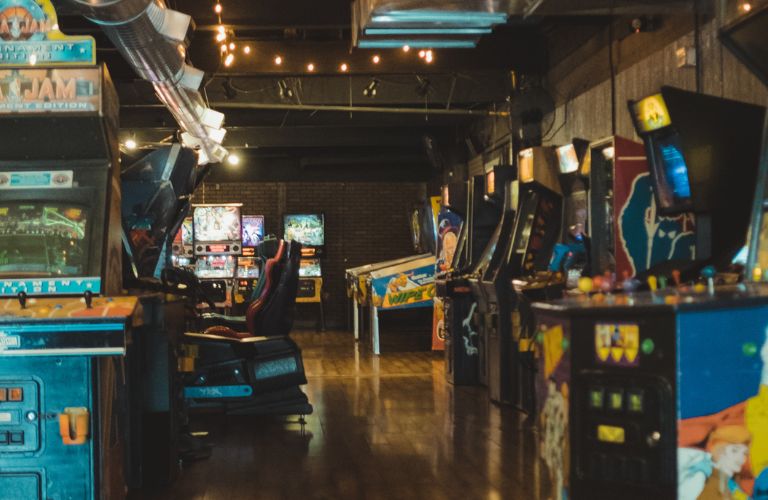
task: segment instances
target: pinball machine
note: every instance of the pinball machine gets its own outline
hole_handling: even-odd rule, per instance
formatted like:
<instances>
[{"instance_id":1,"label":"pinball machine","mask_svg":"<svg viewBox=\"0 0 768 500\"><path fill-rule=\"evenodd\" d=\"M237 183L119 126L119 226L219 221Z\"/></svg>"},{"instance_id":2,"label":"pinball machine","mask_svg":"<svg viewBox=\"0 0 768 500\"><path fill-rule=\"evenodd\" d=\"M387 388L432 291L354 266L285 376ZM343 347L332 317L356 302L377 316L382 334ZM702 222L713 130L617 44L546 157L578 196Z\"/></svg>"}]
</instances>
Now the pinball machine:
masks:
<instances>
[{"instance_id":1,"label":"pinball machine","mask_svg":"<svg viewBox=\"0 0 768 500\"><path fill-rule=\"evenodd\" d=\"M229 203L227 204L197 204L193 206L193 249L195 257L195 273L200 280L207 294L213 301L217 308L230 308L233 303L232 299L238 256L242 254L242 238L241 203Z\"/></svg>"}]
</instances>

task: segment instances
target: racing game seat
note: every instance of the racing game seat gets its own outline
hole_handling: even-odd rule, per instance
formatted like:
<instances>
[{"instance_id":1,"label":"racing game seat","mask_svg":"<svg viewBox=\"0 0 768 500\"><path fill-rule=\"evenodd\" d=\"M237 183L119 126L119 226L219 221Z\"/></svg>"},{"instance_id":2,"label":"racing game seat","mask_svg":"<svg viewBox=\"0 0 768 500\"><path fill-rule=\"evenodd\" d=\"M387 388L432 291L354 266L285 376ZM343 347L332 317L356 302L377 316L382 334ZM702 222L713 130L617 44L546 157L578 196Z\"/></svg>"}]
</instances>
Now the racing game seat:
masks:
<instances>
[{"instance_id":1,"label":"racing game seat","mask_svg":"<svg viewBox=\"0 0 768 500\"><path fill-rule=\"evenodd\" d=\"M209 315L204 319L205 330L201 333L185 333L185 341L199 346L195 370L185 378L185 397L191 407L206 407L221 408L230 414L308 415L314 410L299 386L307 383L300 348L288 335L293 325L301 245L297 242L281 242L274 256L267 259L259 292L248 306L245 317Z\"/></svg>"}]
</instances>

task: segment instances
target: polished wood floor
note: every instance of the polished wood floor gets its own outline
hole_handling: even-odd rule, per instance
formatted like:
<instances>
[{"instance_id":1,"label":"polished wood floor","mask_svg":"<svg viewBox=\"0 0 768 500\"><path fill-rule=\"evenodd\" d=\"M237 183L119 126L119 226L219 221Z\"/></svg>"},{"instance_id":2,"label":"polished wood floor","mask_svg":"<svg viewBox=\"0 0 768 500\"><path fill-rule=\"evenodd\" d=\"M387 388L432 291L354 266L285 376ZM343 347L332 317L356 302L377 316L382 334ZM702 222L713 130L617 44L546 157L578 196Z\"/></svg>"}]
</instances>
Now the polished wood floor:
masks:
<instances>
[{"instance_id":1,"label":"polished wood floor","mask_svg":"<svg viewBox=\"0 0 768 500\"><path fill-rule=\"evenodd\" d=\"M295 419L256 419L252 417L208 417L197 424L208 429L215 448L210 459L187 466L171 489L158 492L139 492L136 498L222 500L267 499L533 499L541 496L534 485L538 483L538 471L533 465L535 437L514 411L490 404L484 388L453 387L445 382L442 355L427 352L386 354L378 357L370 355L366 345L356 345L349 332L304 333L293 334L302 347L309 384L304 388L316 412L308 417L304 434Z\"/></svg>"}]
</instances>

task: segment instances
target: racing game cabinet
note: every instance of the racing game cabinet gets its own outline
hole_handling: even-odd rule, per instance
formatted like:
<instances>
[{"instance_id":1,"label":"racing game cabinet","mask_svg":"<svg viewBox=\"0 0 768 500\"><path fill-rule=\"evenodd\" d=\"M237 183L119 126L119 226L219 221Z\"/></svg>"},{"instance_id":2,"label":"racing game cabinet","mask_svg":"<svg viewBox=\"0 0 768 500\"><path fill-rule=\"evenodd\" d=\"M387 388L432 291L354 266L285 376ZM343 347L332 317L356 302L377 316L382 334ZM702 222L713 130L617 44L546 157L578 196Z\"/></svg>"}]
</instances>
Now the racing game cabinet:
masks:
<instances>
[{"instance_id":1,"label":"racing game cabinet","mask_svg":"<svg viewBox=\"0 0 768 500\"><path fill-rule=\"evenodd\" d=\"M224 409L228 414L308 415L314 410L299 386L307 383L300 349L289 336L293 324L301 251L301 243L280 241L275 251L266 261L260 285L244 316L205 315L202 322L205 329L201 333L189 332L185 334L185 342L198 345L199 353L194 371L185 377L185 397L192 407Z\"/></svg>"}]
</instances>

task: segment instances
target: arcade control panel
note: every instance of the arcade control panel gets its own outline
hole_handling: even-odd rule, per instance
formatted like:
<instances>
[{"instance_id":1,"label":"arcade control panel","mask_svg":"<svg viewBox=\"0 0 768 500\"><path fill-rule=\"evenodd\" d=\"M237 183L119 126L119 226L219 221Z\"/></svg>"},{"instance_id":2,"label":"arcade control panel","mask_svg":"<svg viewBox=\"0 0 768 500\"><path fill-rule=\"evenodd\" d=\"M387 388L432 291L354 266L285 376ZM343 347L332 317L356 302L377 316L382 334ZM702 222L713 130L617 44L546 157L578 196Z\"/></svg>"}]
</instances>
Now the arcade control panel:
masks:
<instances>
[{"instance_id":1,"label":"arcade control panel","mask_svg":"<svg viewBox=\"0 0 768 500\"><path fill-rule=\"evenodd\" d=\"M32 452L38 450L40 444L39 409L39 384L29 380L14 380L0 379L0 453Z\"/></svg>"}]
</instances>

